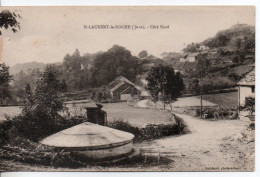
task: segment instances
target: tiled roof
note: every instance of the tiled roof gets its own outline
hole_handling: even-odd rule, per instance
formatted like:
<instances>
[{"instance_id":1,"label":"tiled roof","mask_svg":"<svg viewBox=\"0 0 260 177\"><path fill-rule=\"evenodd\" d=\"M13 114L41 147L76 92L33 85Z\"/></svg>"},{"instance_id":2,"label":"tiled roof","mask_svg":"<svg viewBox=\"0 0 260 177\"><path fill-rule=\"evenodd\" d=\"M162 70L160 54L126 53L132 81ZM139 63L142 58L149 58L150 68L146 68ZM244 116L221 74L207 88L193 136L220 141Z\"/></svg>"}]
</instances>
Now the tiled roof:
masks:
<instances>
[{"instance_id":1,"label":"tiled roof","mask_svg":"<svg viewBox=\"0 0 260 177\"><path fill-rule=\"evenodd\" d=\"M183 69L186 70L192 70L196 68L198 62L194 61L196 62L188 62L185 64Z\"/></svg>"},{"instance_id":2,"label":"tiled roof","mask_svg":"<svg viewBox=\"0 0 260 177\"><path fill-rule=\"evenodd\" d=\"M124 77L122 76L120 76L118 77L107 86L111 87L111 86L113 87L109 90L112 91L114 91L126 83L133 86L138 90L142 90L141 87L136 86L135 84Z\"/></svg>"},{"instance_id":3,"label":"tiled roof","mask_svg":"<svg viewBox=\"0 0 260 177\"><path fill-rule=\"evenodd\" d=\"M194 57L199 55L199 53L191 53L187 55L189 56L187 57Z\"/></svg>"}]
</instances>

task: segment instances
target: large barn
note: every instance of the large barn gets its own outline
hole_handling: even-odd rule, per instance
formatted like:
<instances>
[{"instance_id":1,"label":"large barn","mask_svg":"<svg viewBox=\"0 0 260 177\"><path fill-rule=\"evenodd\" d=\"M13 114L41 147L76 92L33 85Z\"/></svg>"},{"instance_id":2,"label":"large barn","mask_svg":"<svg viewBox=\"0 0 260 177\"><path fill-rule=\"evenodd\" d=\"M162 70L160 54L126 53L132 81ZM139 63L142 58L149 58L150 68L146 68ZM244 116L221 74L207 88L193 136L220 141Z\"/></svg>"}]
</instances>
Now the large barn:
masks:
<instances>
[{"instance_id":1,"label":"large barn","mask_svg":"<svg viewBox=\"0 0 260 177\"><path fill-rule=\"evenodd\" d=\"M141 87L137 86L133 83L124 77L122 76L120 76L115 79L115 80L108 84L107 88L109 89L110 95L114 100L128 100L130 99L132 94L136 94L137 95L141 93L142 91Z\"/></svg>"}]
</instances>

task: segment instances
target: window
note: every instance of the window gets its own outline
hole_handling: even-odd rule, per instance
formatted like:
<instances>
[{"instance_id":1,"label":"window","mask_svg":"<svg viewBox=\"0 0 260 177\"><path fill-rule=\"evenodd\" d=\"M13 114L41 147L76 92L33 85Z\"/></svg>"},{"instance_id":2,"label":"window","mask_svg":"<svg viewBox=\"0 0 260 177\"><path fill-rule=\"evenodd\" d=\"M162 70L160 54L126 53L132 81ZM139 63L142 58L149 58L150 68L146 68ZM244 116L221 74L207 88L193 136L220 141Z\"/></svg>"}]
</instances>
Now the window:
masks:
<instances>
[{"instance_id":1,"label":"window","mask_svg":"<svg viewBox=\"0 0 260 177\"><path fill-rule=\"evenodd\" d=\"M255 86L252 86L251 89L252 93L255 93Z\"/></svg>"}]
</instances>

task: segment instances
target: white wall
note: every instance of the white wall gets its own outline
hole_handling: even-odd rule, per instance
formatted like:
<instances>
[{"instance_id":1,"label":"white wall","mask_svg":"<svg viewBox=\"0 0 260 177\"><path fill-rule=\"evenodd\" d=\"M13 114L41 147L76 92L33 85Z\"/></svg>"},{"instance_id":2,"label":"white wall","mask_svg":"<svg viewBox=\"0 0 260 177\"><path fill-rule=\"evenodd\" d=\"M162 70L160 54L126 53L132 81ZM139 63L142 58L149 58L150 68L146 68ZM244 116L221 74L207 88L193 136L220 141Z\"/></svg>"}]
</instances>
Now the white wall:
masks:
<instances>
[{"instance_id":1,"label":"white wall","mask_svg":"<svg viewBox=\"0 0 260 177\"><path fill-rule=\"evenodd\" d=\"M187 57L187 60L190 62L195 62L195 57Z\"/></svg>"},{"instance_id":2,"label":"white wall","mask_svg":"<svg viewBox=\"0 0 260 177\"><path fill-rule=\"evenodd\" d=\"M255 97L255 93L252 93L252 91L251 87L241 86L240 87L240 106L244 105L245 101L245 98L251 96L251 97Z\"/></svg>"},{"instance_id":3,"label":"white wall","mask_svg":"<svg viewBox=\"0 0 260 177\"><path fill-rule=\"evenodd\" d=\"M121 100L126 100L126 101L130 99L131 98L131 94L121 94L120 97Z\"/></svg>"}]
</instances>

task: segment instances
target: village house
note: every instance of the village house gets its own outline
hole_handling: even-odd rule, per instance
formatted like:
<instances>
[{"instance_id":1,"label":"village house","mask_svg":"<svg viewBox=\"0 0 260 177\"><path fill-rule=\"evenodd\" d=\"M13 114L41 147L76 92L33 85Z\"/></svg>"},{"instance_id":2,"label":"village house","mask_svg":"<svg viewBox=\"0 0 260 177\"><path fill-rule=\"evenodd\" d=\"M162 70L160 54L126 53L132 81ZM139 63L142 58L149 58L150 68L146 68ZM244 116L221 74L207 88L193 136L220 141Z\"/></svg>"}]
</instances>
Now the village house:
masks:
<instances>
[{"instance_id":1,"label":"village house","mask_svg":"<svg viewBox=\"0 0 260 177\"><path fill-rule=\"evenodd\" d=\"M255 70L249 72L244 78L237 83L238 87L238 105L239 107L244 105L245 103L246 97L255 97ZM241 112L240 110L240 114L243 115L248 115L248 113L246 112Z\"/></svg>"},{"instance_id":2,"label":"village house","mask_svg":"<svg viewBox=\"0 0 260 177\"><path fill-rule=\"evenodd\" d=\"M182 62L186 62L187 60L187 58L188 54L182 54L181 56L180 54L180 58L179 61Z\"/></svg>"},{"instance_id":3,"label":"village house","mask_svg":"<svg viewBox=\"0 0 260 177\"><path fill-rule=\"evenodd\" d=\"M197 66L199 53L192 53L188 54L183 54L180 59L179 62L174 62L172 65L176 72L177 71L178 71L182 73L187 72L189 72L195 69L196 67Z\"/></svg>"},{"instance_id":4,"label":"village house","mask_svg":"<svg viewBox=\"0 0 260 177\"><path fill-rule=\"evenodd\" d=\"M188 53L187 60L189 62L194 62L198 60L198 57L199 53L190 53L189 55Z\"/></svg>"}]
</instances>

